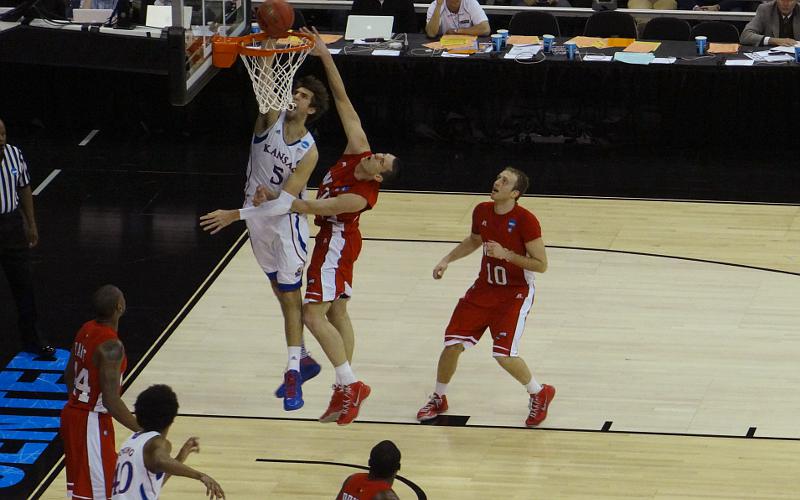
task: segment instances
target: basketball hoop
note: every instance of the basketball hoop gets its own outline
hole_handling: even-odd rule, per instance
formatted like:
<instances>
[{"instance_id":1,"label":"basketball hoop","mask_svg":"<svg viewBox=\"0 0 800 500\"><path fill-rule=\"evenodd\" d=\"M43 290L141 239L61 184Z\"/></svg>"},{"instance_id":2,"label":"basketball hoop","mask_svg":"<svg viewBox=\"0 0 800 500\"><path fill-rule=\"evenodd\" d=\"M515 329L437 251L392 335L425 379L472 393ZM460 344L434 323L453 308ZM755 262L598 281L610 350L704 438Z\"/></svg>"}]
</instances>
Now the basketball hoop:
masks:
<instances>
[{"instance_id":1,"label":"basketball hoop","mask_svg":"<svg viewBox=\"0 0 800 500\"><path fill-rule=\"evenodd\" d=\"M238 54L241 58L250 75L260 112L264 114L271 110L290 110L294 108L292 97L293 80L296 72L316 43L313 37L299 32L288 33L289 38L276 41L281 46L271 47L262 47L262 42L271 38L263 32L240 37L223 37L216 34L212 39L213 48L212 61L215 67L227 68L233 65Z\"/></svg>"}]
</instances>

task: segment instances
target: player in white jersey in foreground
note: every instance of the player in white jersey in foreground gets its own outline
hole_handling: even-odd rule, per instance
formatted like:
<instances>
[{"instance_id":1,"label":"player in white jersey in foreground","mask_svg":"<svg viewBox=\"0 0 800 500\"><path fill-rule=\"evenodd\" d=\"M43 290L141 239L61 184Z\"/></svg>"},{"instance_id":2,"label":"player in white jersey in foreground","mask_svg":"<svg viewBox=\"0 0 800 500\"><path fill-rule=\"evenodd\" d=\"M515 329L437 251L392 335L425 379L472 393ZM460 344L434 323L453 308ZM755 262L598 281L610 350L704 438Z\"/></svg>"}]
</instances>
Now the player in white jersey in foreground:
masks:
<instances>
[{"instance_id":1,"label":"player in white jersey in foreground","mask_svg":"<svg viewBox=\"0 0 800 500\"><path fill-rule=\"evenodd\" d=\"M178 411L177 397L170 387L165 385L154 385L139 394L135 403L136 418L143 431L134 433L121 447L117 460L112 494L114 500L154 500L158 498L163 485L172 474L200 480L206 487L206 495L213 499L224 499L224 493L220 485L211 477L188 466L183 463L190 453L199 451L198 437L189 437L174 459L170 455L172 444L165 438Z\"/></svg>"},{"instance_id":2,"label":"player in white jersey in foreground","mask_svg":"<svg viewBox=\"0 0 800 500\"><path fill-rule=\"evenodd\" d=\"M281 215L260 217L246 221L253 251L257 261L269 279L282 310L288 354L288 361L283 383L276 392L276 396L284 399L284 409L288 411L297 410L303 406L301 383L319 374L320 366L304 350L301 294L302 276L306 261L309 233L307 217L296 212ZM318 118L329 108L329 97L326 87L314 76L306 76L296 81L293 93L294 109L286 111L271 111L259 115L255 123L247 172L244 208L252 207L253 196L260 185L276 197L283 190L300 199L306 198L306 185L317 164L318 154L314 139L305 126Z\"/></svg>"}]
</instances>

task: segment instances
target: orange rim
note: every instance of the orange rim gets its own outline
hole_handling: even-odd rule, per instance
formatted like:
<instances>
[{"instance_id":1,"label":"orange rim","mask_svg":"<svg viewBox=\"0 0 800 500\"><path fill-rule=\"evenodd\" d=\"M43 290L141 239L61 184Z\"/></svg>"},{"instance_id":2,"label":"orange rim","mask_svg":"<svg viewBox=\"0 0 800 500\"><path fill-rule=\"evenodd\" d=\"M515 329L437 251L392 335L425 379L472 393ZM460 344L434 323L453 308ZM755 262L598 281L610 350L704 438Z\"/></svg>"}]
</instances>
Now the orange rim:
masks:
<instances>
[{"instance_id":1,"label":"orange rim","mask_svg":"<svg viewBox=\"0 0 800 500\"><path fill-rule=\"evenodd\" d=\"M212 36L212 42L215 50L221 50L225 52L235 52L238 54L257 57L265 57L277 54L296 52L313 49L315 41L312 36L299 32L287 32L286 36L294 36L304 39L304 43L296 46L292 46L281 48L273 48L251 47L254 42L261 42L272 37L262 32L239 37L225 37L217 35Z\"/></svg>"}]
</instances>

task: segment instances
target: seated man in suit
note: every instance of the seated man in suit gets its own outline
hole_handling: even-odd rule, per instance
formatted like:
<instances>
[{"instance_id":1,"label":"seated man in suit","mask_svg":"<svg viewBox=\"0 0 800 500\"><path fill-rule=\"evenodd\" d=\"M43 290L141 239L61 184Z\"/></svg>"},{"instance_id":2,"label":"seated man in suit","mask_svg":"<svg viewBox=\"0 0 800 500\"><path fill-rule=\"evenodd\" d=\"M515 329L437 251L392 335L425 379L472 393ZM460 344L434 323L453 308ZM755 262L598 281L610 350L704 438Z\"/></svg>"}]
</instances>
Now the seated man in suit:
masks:
<instances>
[{"instance_id":1,"label":"seated man in suit","mask_svg":"<svg viewBox=\"0 0 800 500\"><path fill-rule=\"evenodd\" d=\"M394 16L393 33L415 33L419 32L419 27L414 9L413 0L354 0L350 14L357 15Z\"/></svg>"},{"instance_id":2,"label":"seated man in suit","mask_svg":"<svg viewBox=\"0 0 800 500\"><path fill-rule=\"evenodd\" d=\"M433 38L446 34L460 34L482 36L488 36L491 32L487 16L477 0L434 0L429 7L427 13L425 31L428 37Z\"/></svg>"},{"instance_id":3,"label":"seated man in suit","mask_svg":"<svg viewBox=\"0 0 800 500\"><path fill-rule=\"evenodd\" d=\"M798 7L797 0L773 0L759 6L753 19L747 24L740 37L741 44L756 46L790 46L795 45L800 37L800 7Z\"/></svg>"}]
</instances>

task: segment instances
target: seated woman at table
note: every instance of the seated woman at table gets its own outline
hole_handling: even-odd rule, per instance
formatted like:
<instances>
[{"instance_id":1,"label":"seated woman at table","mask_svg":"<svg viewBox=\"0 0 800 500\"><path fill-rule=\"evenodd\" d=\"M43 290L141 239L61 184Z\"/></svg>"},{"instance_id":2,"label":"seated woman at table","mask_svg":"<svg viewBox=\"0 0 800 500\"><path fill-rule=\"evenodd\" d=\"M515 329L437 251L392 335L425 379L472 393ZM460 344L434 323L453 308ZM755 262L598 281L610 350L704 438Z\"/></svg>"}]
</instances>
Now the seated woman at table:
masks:
<instances>
[{"instance_id":1,"label":"seated woman at table","mask_svg":"<svg viewBox=\"0 0 800 500\"><path fill-rule=\"evenodd\" d=\"M428 37L433 38L445 34L461 34L481 36L487 36L492 32L487 17L477 0L434 0L429 7L427 13L425 31Z\"/></svg>"}]
</instances>

